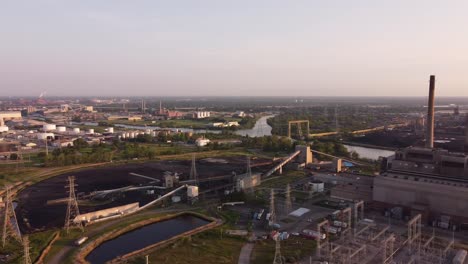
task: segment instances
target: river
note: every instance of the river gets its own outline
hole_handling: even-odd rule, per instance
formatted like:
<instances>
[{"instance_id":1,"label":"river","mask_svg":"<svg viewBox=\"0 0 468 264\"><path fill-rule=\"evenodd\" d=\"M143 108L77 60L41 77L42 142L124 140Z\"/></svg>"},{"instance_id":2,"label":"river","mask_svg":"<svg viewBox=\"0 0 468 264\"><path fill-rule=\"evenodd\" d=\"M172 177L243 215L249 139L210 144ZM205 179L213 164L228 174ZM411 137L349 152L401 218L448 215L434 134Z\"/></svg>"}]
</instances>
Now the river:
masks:
<instances>
[{"instance_id":1,"label":"river","mask_svg":"<svg viewBox=\"0 0 468 264\"><path fill-rule=\"evenodd\" d=\"M157 243L199 227L208 224L209 222L200 218L190 215L182 215L175 218L159 222L154 223L124 234L114 239L105 242L92 251L86 258L87 261L93 264L98 263L103 263L124 255Z\"/></svg>"},{"instance_id":2,"label":"river","mask_svg":"<svg viewBox=\"0 0 468 264\"><path fill-rule=\"evenodd\" d=\"M392 155L395 153L394 151L386 150L379 149L366 147L356 146L347 145L345 144L346 149L350 152L354 151L359 154L359 157L369 159L376 160L380 157L387 157Z\"/></svg>"},{"instance_id":3,"label":"river","mask_svg":"<svg viewBox=\"0 0 468 264\"><path fill-rule=\"evenodd\" d=\"M274 116L272 115L268 116L264 116L258 119L252 129L248 129L238 130L234 132L238 135L244 136L248 135L250 137L256 137L271 136L272 127L267 123L267 119L268 119Z\"/></svg>"}]
</instances>

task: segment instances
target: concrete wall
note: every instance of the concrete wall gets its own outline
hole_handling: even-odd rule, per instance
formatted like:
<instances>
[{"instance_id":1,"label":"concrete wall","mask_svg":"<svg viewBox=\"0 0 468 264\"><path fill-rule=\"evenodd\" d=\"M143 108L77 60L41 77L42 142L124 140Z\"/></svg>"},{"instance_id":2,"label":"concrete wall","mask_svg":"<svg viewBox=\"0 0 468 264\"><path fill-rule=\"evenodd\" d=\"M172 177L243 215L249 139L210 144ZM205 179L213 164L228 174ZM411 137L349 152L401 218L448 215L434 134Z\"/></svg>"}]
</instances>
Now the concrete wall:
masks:
<instances>
[{"instance_id":1,"label":"concrete wall","mask_svg":"<svg viewBox=\"0 0 468 264\"><path fill-rule=\"evenodd\" d=\"M409 176L408 179L400 178L396 178L390 172L387 176L379 175L374 180L373 199L378 202L394 205L400 205L411 208L417 205L426 205L433 214L444 214L468 219L468 185L466 184L421 178L417 180Z\"/></svg>"}]
</instances>

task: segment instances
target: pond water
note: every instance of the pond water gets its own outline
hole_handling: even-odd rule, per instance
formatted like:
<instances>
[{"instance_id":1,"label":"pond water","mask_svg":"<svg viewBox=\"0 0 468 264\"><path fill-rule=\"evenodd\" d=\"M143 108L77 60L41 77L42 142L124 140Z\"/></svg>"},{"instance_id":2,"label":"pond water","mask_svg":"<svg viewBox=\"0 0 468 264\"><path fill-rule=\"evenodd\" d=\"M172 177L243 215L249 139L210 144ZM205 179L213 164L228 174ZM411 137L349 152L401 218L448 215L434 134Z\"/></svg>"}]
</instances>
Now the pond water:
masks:
<instances>
[{"instance_id":1,"label":"pond water","mask_svg":"<svg viewBox=\"0 0 468 264\"><path fill-rule=\"evenodd\" d=\"M87 261L93 264L104 263L115 258L146 247L153 244L163 241L180 234L207 224L210 222L191 215L182 215L175 218L159 222L154 223L126 233L114 239L105 242L92 251L86 258Z\"/></svg>"}]
</instances>

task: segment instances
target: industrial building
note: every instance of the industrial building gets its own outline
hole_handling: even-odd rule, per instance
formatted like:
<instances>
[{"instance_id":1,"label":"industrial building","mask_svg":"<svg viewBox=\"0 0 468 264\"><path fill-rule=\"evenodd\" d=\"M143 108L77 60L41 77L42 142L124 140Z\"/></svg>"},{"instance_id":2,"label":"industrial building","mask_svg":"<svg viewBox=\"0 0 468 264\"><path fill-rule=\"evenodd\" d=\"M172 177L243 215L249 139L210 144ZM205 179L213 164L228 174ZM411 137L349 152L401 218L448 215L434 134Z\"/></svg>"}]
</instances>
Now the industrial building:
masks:
<instances>
[{"instance_id":1,"label":"industrial building","mask_svg":"<svg viewBox=\"0 0 468 264\"><path fill-rule=\"evenodd\" d=\"M197 111L193 113L192 118L196 119L200 119L209 118L210 116L210 112L208 111Z\"/></svg>"},{"instance_id":2,"label":"industrial building","mask_svg":"<svg viewBox=\"0 0 468 264\"><path fill-rule=\"evenodd\" d=\"M468 156L462 153L451 153L447 150L434 148L434 104L435 76L430 77L430 91L429 95L425 147L411 147L397 151L393 156L383 159L382 166L382 173L374 179L373 198L376 208L390 210L396 207L400 207L409 215L422 214L423 223L437 225L441 222L445 223L444 228L451 226L457 227L468 222ZM442 219L450 219L449 222Z\"/></svg>"}]
</instances>

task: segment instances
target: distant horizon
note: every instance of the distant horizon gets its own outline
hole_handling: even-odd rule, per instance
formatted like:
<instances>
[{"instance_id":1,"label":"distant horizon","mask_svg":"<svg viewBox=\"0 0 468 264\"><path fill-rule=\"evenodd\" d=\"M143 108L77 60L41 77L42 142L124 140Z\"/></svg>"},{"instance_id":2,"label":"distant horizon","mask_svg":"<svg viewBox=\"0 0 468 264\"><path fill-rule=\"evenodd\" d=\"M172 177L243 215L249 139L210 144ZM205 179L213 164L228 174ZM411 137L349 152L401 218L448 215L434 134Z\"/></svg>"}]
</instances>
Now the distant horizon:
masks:
<instances>
[{"instance_id":1,"label":"distant horizon","mask_svg":"<svg viewBox=\"0 0 468 264\"><path fill-rule=\"evenodd\" d=\"M357 96L349 95L351 96L343 95L317 96L298 96L276 95L267 96L259 95L248 96L230 95L207 95L189 96L167 95L125 95L117 96L101 95L103 96L95 95L54 95L52 96L43 96L42 98L46 100L48 98L54 99L59 98L74 98L97 99L122 99L131 98L136 99L149 98L154 99L173 98L190 99L194 98L198 99L205 98L278 98L299 99L326 98L387 98L410 99L417 99L426 98L429 96L392 96L388 95L374 96ZM29 99L38 99L38 96L28 96L13 95L11 96L0 96L0 99L20 98ZM464 98L468 99L468 96L436 96L436 100L439 99L447 99Z\"/></svg>"}]
</instances>

